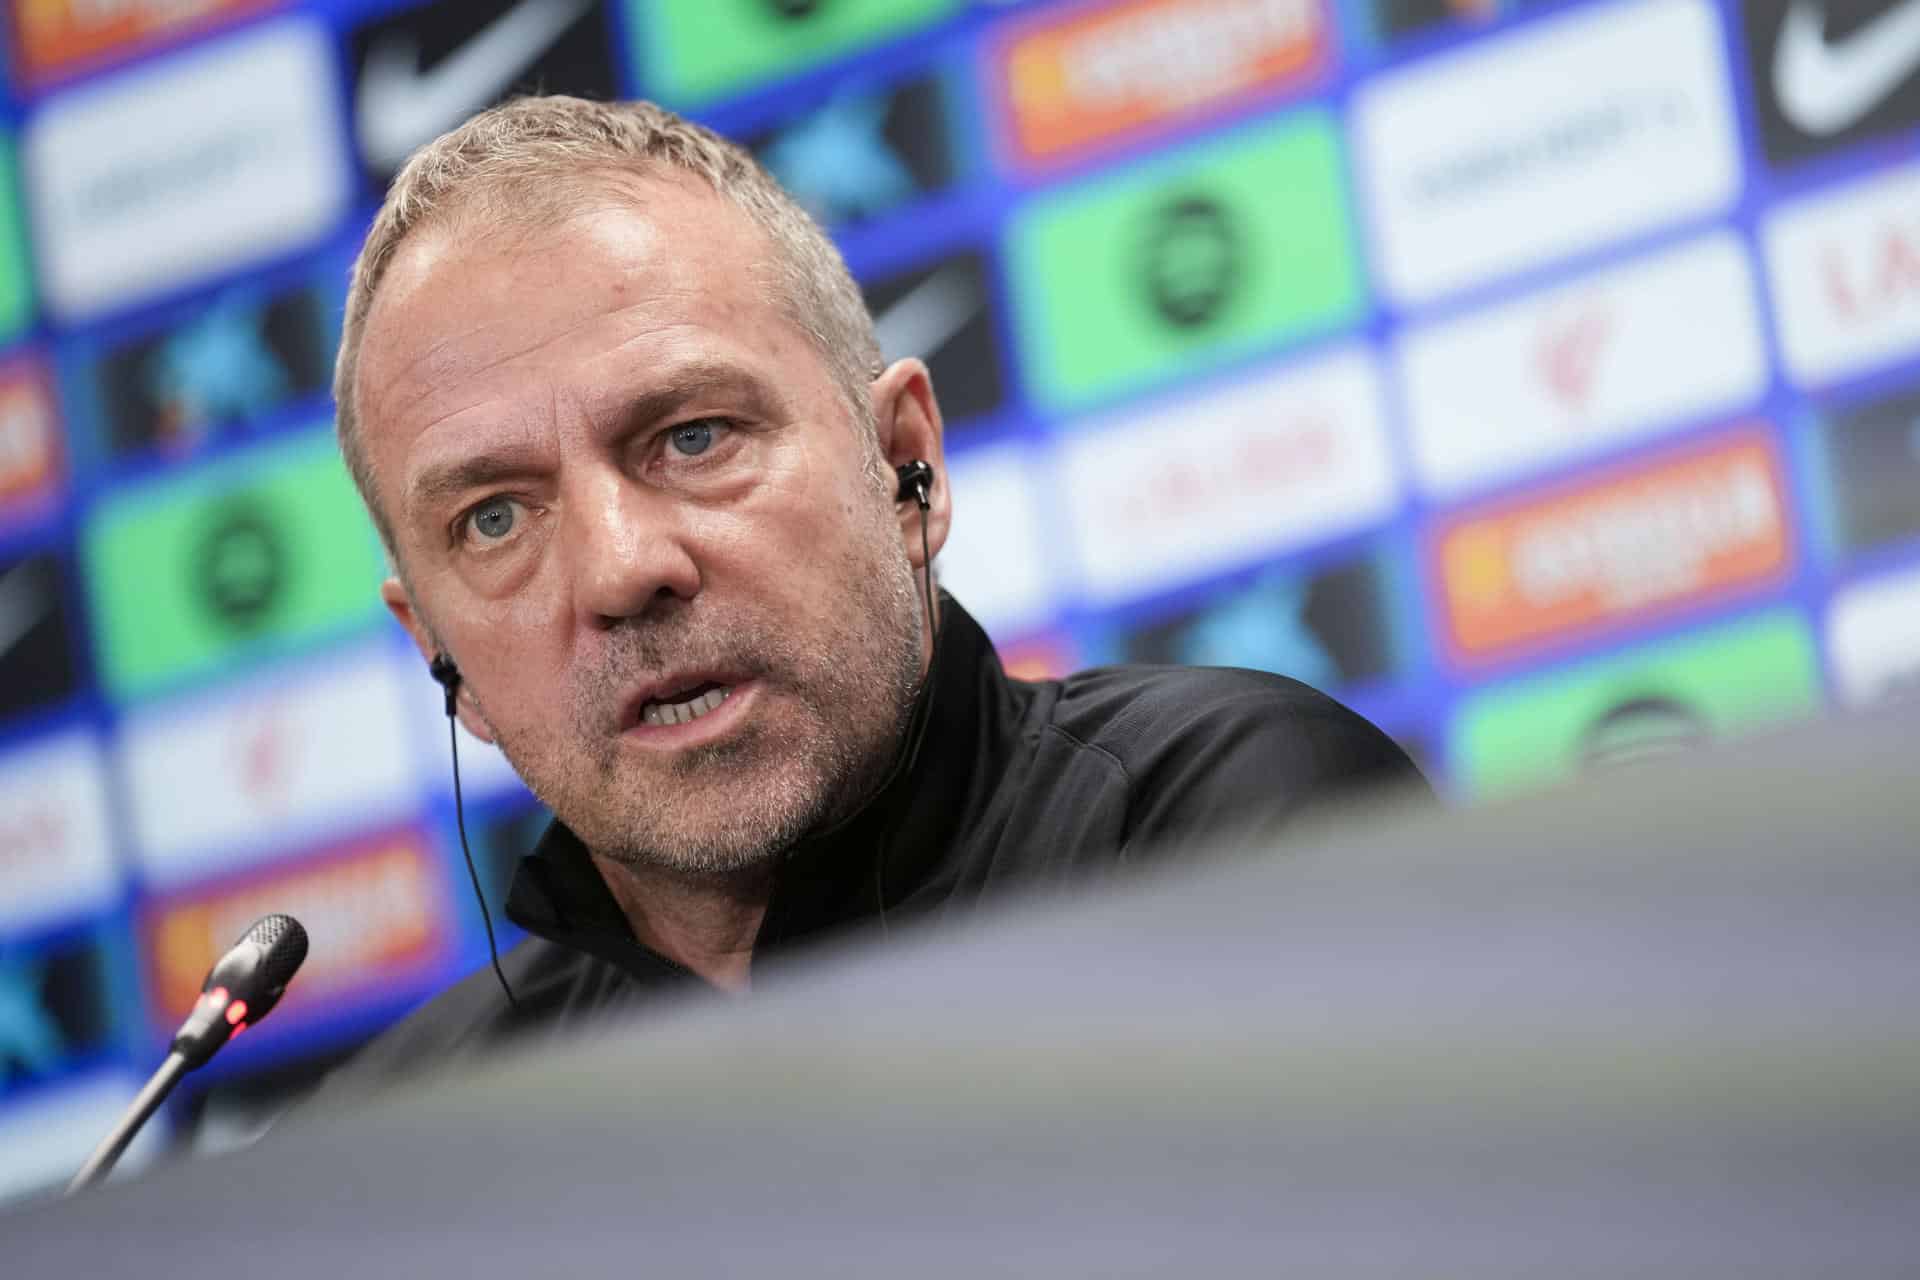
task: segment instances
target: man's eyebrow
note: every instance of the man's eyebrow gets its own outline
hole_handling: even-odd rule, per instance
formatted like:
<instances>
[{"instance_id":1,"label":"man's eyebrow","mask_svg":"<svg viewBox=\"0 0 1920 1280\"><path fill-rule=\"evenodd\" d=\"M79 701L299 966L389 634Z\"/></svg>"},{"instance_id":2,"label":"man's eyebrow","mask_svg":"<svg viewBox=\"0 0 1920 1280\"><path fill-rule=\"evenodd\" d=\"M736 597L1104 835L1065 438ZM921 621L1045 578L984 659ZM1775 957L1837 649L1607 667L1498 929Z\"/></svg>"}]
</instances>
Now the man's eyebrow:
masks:
<instances>
[{"instance_id":1,"label":"man's eyebrow","mask_svg":"<svg viewBox=\"0 0 1920 1280\"><path fill-rule=\"evenodd\" d=\"M525 457L509 453L482 454L430 465L421 471L408 488L413 509L430 509L448 498L473 489L524 476L532 469Z\"/></svg>"},{"instance_id":2,"label":"man's eyebrow","mask_svg":"<svg viewBox=\"0 0 1920 1280\"><path fill-rule=\"evenodd\" d=\"M612 411L621 425L649 425L674 413L691 401L708 395L733 397L760 416L773 417L778 407L777 397L758 378L732 364L698 361L677 367L665 375L664 385L638 395L621 399Z\"/></svg>"}]
</instances>

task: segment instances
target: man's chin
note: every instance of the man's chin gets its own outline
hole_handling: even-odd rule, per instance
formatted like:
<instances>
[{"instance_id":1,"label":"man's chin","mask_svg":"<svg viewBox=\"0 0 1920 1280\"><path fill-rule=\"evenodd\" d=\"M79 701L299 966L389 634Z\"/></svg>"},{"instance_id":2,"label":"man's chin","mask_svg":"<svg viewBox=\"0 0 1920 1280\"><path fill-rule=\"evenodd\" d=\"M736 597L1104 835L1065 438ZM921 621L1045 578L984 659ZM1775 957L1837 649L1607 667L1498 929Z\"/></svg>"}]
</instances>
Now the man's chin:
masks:
<instances>
[{"instance_id":1,"label":"man's chin","mask_svg":"<svg viewBox=\"0 0 1920 1280\"><path fill-rule=\"evenodd\" d=\"M601 840L574 828L594 852L626 865L689 876L729 876L769 866L821 822L827 811L827 784L823 778L766 776L757 770L743 770L715 786L700 786L687 778L639 784L655 797L672 789L681 793L667 803L631 808L622 816L620 804L608 805L597 822L589 823Z\"/></svg>"}]
</instances>

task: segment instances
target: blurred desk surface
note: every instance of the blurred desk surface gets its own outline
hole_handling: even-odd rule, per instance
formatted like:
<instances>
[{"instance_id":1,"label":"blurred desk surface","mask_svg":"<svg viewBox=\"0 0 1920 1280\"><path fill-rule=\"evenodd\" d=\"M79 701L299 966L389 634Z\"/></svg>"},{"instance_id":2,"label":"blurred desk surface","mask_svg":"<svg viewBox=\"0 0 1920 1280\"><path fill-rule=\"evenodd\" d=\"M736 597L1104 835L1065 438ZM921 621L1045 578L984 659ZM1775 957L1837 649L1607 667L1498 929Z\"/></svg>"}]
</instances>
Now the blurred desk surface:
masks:
<instances>
[{"instance_id":1,"label":"blurred desk surface","mask_svg":"<svg viewBox=\"0 0 1920 1280\"><path fill-rule=\"evenodd\" d=\"M1910 713L1828 725L1489 809L1356 819L1075 902L1035 902L956 932L929 932L780 983L746 1006L704 1008L502 1058L485 1069L326 1114L298 1114L255 1148L0 1218L10 1275L531 1276L623 1273L925 1276L1222 1274L1887 1275L1920 1267L1920 784Z\"/></svg>"}]
</instances>

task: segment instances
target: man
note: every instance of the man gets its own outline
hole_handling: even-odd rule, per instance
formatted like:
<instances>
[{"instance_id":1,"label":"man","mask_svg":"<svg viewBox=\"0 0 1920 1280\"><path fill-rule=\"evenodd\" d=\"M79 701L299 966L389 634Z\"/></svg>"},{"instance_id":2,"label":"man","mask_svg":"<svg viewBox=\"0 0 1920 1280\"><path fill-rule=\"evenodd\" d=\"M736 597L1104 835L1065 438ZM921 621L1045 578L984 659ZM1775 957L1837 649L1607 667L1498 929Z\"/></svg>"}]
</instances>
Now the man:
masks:
<instances>
[{"instance_id":1,"label":"man","mask_svg":"<svg viewBox=\"0 0 1920 1280\"><path fill-rule=\"evenodd\" d=\"M1252 672L1116 668L1038 684L1008 680L983 633L951 598L932 599L930 568L951 527L939 406L921 361L882 363L866 307L830 241L743 151L653 106L535 97L489 111L416 154L395 181L354 270L335 382L342 449L396 567L383 596L426 657L458 671L457 714L474 735L497 744L557 820L515 878L506 912L533 936L503 960L516 1009L485 971L452 988L364 1053L354 1076L377 1077L482 1047L500 1036L688 990L744 990L758 969L802 944L964 909L995 893L1110 872L1158 844L1265 813L1283 813L1355 784L1418 778L1403 754L1372 726L1298 683Z\"/></svg>"}]
</instances>

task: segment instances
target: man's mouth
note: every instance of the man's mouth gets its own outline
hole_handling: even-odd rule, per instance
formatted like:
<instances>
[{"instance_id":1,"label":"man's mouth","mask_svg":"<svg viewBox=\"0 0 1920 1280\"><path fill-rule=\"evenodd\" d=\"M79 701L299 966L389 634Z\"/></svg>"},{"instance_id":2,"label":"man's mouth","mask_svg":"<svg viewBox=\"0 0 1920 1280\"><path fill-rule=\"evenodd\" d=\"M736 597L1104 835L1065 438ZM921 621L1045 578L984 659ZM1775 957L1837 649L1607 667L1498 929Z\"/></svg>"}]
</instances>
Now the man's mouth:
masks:
<instances>
[{"instance_id":1,"label":"man's mouth","mask_svg":"<svg viewBox=\"0 0 1920 1280\"><path fill-rule=\"evenodd\" d=\"M689 722L708 714L719 707L732 692L733 687L708 681L657 699L650 699L643 704L639 718L643 724L663 726Z\"/></svg>"}]
</instances>

